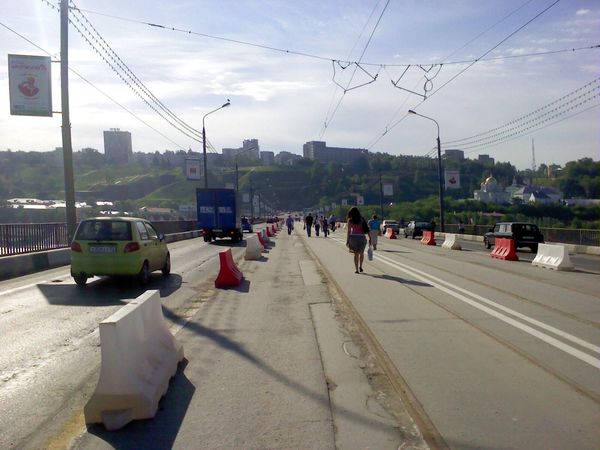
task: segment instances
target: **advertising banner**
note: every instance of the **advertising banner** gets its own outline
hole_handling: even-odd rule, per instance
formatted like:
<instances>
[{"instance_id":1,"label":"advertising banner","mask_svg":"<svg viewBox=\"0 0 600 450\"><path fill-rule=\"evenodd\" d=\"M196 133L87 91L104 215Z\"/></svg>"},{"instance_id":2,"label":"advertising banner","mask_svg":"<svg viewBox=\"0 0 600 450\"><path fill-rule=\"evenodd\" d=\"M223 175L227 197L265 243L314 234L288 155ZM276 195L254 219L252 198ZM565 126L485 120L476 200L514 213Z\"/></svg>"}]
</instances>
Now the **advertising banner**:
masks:
<instances>
[{"instance_id":1,"label":"advertising banner","mask_svg":"<svg viewBox=\"0 0 600 450\"><path fill-rule=\"evenodd\" d=\"M249 203L250 201L250 194L248 193L243 193L242 196L242 201L245 203Z\"/></svg>"},{"instance_id":2,"label":"advertising banner","mask_svg":"<svg viewBox=\"0 0 600 450\"><path fill-rule=\"evenodd\" d=\"M185 164L186 176L188 180L200 180L200 159L187 159L186 157Z\"/></svg>"},{"instance_id":3,"label":"advertising banner","mask_svg":"<svg viewBox=\"0 0 600 450\"><path fill-rule=\"evenodd\" d=\"M460 188L460 172L457 170L445 170L445 185L446 189L456 189Z\"/></svg>"},{"instance_id":4,"label":"advertising banner","mask_svg":"<svg viewBox=\"0 0 600 450\"><path fill-rule=\"evenodd\" d=\"M8 61L10 112L11 115L40 116L52 117L51 72L51 58L43 56L13 55L8 54Z\"/></svg>"},{"instance_id":5,"label":"advertising banner","mask_svg":"<svg viewBox=\"0 0 600 450\"><path fill-rule=\"evenodd\" d=\"M342 199L341 201L341 205L343 206L347 206L348 204L347 199Z\"/></svg>"},{"instance_id":6,"label":"advertising banner","mask_svg":"<svg viewBox=\"0 0 600 450\"><path fill-rule=\"evenodd\" d=\"M356 198L356 204L359 205L364 205L364 197L361 195L357 195Z\"/></svg>"},{"instance_id":7,"label":"advertising banner","mask_svg":"<svg viewBox=\"0 0 600 450\"><path fill-rule=\"evenodd\" d=\"M333 202L331 204L331 209L336 209L337 207L337 203Z\"/></svg>"},{"instance_id":8,"label":"advertising banner","mask_svg":"<svg viewBox=\"0 0 600 450\"><path fill-rule=\"evenodd\" d=\"M385 183L382 185L383 191L383 196L389 197L393 196L393 184L391 183Z\"/></svg>"}]
</instances>

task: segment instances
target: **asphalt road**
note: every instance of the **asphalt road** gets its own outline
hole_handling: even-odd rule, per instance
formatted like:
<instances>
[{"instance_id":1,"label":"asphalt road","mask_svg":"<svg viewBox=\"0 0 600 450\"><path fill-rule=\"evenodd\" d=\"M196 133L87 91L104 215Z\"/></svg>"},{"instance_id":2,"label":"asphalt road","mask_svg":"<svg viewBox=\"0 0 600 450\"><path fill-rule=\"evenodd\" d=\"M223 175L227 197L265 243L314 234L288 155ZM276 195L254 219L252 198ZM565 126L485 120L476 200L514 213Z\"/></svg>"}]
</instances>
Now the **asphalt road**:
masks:
<instances>
[{"instance_id":1,"label":"asphalt road","mask_svg":"<svg viewBox=\"0 0 600 450\"><path fill-rule=\"evenodd\" d=\"M418 240L381 238L373 262L365 261L363 274L355 274L351 257L344 245L345 235L339 231L328 238L311 238L305 240L322 265L341 288L376 340L383 358L388 358L399 383L414 397L415 408L426 427L424 431L440 439L450 448L503 448L540 449L559 448L597 449L600 433L600 300L598 293L599 274L580 268L573 272L557 272L532 266L524 252L519 252L520 262L493 260L485 250L457 251L422 245Z\"/></svg>"},{"instance_id":2,"label":"asphalt road","mask_svg":"<svg viewBox=\"0 0 600 450\"><path fill-rule=\"evenodd\" d=\"M133 282L103 278L93 278L83 290L73 283L68 266L0 282L0 406L0 448L23 447L36 448L35 442L43 440L56 429L64 428L65 410L70 414L70 403L84 404L93 391L97 380L100 356L98 324L145 290ZM153 273L147 289L158 289L165 308L174 315L185 315L186 301L195 295L205 281L204 273L213 271L218 263L215 255L224 247L205 244L201 238L169 244L174 272L166 279L158 272Z\"/></svg>"},{"instance_id":3,"label":"asphalt road","mask_svg":"<svg viewBox=\"0 0 600 450\"><path fill-rule=\"evenodd\" d=\"M340 229L328 238L304 238L298 229L292 237L282 236L261 271L253 269L251 292L223 293L219 302L207 301L216 295L211 285L218 264L216 254L225 247L196 239L169 244L174 272L167 279L154 272L149 288L159 290L167 319L173 330L181 330L182 321L193 318L192 326L181 331L192 339L190 364L180 376L178 388L186 401L165 428L158 422L130 428L120 441L95 429L98 439L88 433L78 448L130 448L135 439L158 437L188 449L201 435L204 440L197 448L229 441L234 448L252 437L255 448L287 442L291 449L301 447L303 434L314 445L334 446L330 429L335 428L338 448L352 448L353 443L376 448L398 448L400 426L374 404L373 393L360 384L342 384L350 375L343 359L325 356L343 348L342 356L353 353L347 341L337 344L329 308L330 296L304 247L309 250L355 316L361 332L371 338L371 350L405 401L427 440L452 448L559 448L596 449L600 438L600 336L599 257L573 257L576 272L556 272L531 266L532 253L519 251L520 262L493 260L480 243L464 243L464 252L420 245L419 240L382 238L373 262L365 262L365 273L356 275ZM85 290L74 285L67 267L0 282L0 448L64 448L81 430L81 409L96 385L100 358L98 323L144 291L137 285L105 278L90 280ZM241 407L255 412L234 432ZM328 412L326 385L330 388L329 401L344 404ZM366 409L349 413L352 397ZM379 396L391 398L393 393L377 386ZM360 371L369 365L352 355ZM286 410L298 415L298 421L291 420ZM383 443L371 439L373 429ZM239 255L244 249L236 246L233 252Z\"/></svg>"}]
</instances>

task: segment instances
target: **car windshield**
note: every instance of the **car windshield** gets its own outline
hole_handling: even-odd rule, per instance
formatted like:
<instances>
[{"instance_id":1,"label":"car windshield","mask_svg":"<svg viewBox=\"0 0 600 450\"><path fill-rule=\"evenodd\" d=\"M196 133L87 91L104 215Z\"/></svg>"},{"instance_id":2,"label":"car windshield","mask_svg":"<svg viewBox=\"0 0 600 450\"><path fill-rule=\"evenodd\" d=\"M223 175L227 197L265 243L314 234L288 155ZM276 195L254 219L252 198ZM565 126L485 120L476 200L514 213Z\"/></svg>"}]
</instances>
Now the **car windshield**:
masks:
<instances>
[{"instance_id":1,"label":"car windshield","mask_svg":"<svg viewBox=\"0 0 600 450\"><path fill-rule=\"evenodd\" d=\"M121 221L91 220L81 222L75 238L78 240L92 240L103 241L107 240L112 241L128 241L132 239L131 234L131 227L129 222Z\"/></svg>"}]
</instances>

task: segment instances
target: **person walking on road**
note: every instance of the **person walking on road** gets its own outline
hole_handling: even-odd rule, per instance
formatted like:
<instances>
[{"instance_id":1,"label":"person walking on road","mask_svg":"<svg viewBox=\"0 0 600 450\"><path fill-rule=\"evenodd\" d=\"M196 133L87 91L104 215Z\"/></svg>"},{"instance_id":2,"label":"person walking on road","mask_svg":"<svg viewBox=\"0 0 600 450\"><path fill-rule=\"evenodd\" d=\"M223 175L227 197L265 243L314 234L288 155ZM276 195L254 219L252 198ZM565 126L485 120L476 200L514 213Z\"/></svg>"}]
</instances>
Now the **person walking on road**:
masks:
<instances>
[{"instance_id":1,"label":"person walking on road","mask_svg":"<svg viewBox=\"0 0 600 450\"><path fill-rule=\"evenodd\" d=\"M294 225L294 220L290 214L286 220L286 222L288 233L288 235L290 235L293 229Z\"/></svg>"},{"instance_id":2,"label":"person walking on road","mask_svg":"<svg viewBox=\"0 0 600 450\"><path fill-rule=\"evenodd\" d=\"M373 250L377 250L378 237L380 233L380 226L381 224L377 216L377 215L374 214L370 220L368 222L369 229L370 231L369 233L371 241L373 248Z\"/></svg>"},{"instance_id":3,"label":"person walking on road","mask_svg":"<svg viewBox=\"0 0 600 450\"><path fill-rule=\"evenodd\" d=\"M334 232L335 230L336 219L334 215L332 213L329 217L329 224L331 232Z\"/></svg>"},{"instance_id":4,"label":"person walking on road","mask_svg":"<svg viewBox=\"0 0 600 450\"><path fill-rule=\"evenodd\" d=\"M313 223L314 218L312 217L311 213L307 213L309 214L305 217L305 227L307 232L307 236L310 237L311 237L311 231Z\"/></svg>"},{"instance_id":5,"label":"person walking on road","mask_svg":"<svg viewBox=\"0 0 600 450\"><path fill-rule=\"evenodd\" d=\"M328 236L329 232L328 222L326 217L323 216L322 219L322 228L323 236L326 237Z\"/></svg>"},{"instance_id":6,"label":"person walking on road","mask_svg":"<svg viewBox=\"0 0 600 450\"><path fill-rule=\"evenodd\" d=\"M367 244L367 238L365 235L369 236L368 240L371 245L371 238L369 234L369 227L367 223L356 206L354 206L347 212L347 239L346 244L351 252L354 254L355 273L363 272L364 251Z\"/></svg>"}]
</instances>

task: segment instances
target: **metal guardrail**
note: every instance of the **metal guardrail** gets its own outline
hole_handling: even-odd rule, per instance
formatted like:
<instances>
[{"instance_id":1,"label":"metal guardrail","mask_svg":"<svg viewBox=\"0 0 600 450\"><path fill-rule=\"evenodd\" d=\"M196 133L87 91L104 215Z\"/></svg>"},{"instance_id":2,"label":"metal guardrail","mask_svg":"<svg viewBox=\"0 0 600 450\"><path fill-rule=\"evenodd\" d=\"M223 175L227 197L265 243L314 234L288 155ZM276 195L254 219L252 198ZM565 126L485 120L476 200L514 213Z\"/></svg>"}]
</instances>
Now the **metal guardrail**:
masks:
<instances>
[{"instance_id":1,"label":"metal guardrail","mask_svg":"<svg viewBox=\"0 0 600 450\"><path fill-rule=\"evenodd\" d=\"M42 251L64 248L69 247L67 228L66 223L46 223L42 224L0 224L0 257ZM169 234L197 230L197 221L158 221L153 223L159 232Z\"/></svg>"},{"instance_id":2,"label":"metal guardrail","mask_svg":"<svg viewBox=\"0 0 600 450\"><path fill-rule=\"evenodd\" d=\"M0 224L0 257L69 247L66 223L46 223L44 224ZM600 230L580 229L540 228L546 242L557 242L567 244L594 246L600 246ZM153 223L159 232L169 234L197 230L197 221L157 221ZM483 236L490 226L477 225L464 225L464 234L477 235ZM459 224L446 224L445 230L450 233L460 233Z\"/></svg>"},{"instance_id":3,"label":"metal guardrail","mask_svg":"<svg viewBox=\"0 0 600 450\"><path fill-rule=\"evenodd\" d=\"M0 224L0 256L6 256L68 247L68 236L66 223L46 223L44 224Z\"/></svg>"}]
</instances>

